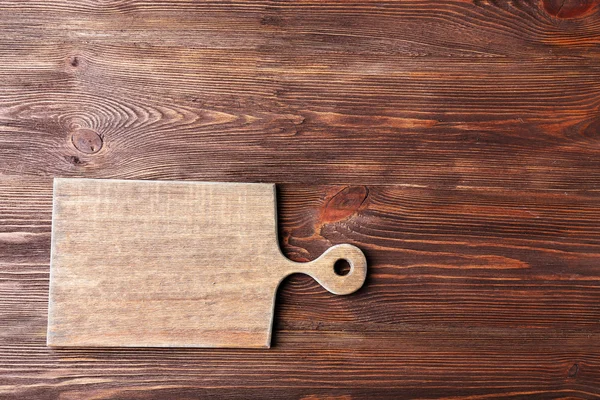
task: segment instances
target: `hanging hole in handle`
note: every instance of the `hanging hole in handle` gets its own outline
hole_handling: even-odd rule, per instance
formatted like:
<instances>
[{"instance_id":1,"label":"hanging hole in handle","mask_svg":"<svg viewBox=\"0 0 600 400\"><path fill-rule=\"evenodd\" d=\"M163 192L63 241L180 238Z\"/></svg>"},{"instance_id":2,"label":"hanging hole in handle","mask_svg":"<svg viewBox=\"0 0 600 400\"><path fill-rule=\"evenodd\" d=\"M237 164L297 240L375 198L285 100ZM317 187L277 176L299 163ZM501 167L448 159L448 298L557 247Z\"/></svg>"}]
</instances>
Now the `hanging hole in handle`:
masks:
<instances>
[{"instance_id":1,"label":"hanging hole in handle","mask_svg":"<svg viewBox=\"0 0 600 400\"><path fill-rule=\"evenodd\" d=\"M345 276L349 274L351 270L351 266L348 260L344 259L338 259L334 264L334 272L339 276Z\"/></svg>"}]
</instances>

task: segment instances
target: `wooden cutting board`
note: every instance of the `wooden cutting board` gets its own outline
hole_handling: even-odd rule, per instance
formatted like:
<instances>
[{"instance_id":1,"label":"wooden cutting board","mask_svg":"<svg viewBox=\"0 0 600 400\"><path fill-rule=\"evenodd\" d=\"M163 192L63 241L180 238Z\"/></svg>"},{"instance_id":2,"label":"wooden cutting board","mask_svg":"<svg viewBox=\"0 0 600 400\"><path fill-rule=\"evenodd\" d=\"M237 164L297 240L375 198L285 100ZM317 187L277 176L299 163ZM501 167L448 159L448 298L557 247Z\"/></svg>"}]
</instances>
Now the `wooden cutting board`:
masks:
<instances>
[{"instance_id":1,"label":"wooden cutting board","mask_svg":"<svg viewBox=\"0 0 600 400\"><path fill-rule=\"evenodd\" d=\"M279 249L277 237L275 186L271 184L177 182L81 179L54 179L54 186L49 312L47 342L49 346L84 346L269 347L276 291L281 281L290 274L300 272L311 276L333 294L349 294L361 287L366 277L366 260L360 249L348 244L335 245L313 262L297 263L286 259ZM345 258L352 267L347 275L339 277L334 270L334 262Z\"/></svg>"}]
</instances>

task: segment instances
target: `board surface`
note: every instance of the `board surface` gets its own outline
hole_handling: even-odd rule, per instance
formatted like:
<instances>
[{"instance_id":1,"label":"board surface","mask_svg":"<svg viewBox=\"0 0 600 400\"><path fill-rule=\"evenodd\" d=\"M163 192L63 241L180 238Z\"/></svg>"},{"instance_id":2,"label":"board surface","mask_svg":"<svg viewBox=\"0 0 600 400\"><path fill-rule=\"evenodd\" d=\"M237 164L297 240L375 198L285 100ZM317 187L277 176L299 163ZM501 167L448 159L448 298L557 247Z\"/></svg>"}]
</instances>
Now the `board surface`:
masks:
<instances>
[{"instance_id":1,"label":"board surface","mask_svg":"<svg viewBox=\"0 0 600 400\"><path fill-rule=\"evenodd\" d=\"M276 290L281 281L292 273L301 272L311 275L328 290L337 294L348 294L361 287L366 277L366 259L357 247L345 244L334 246L313 262L303 263L292 262L282 255L277 241L275 190L274 184L173 182L84 179L55 179L54 190L50 292L47 344L51 346L216 347L269 347ZM346 259L352 268L343 277L335 272L334 264L339 259Z\"/></svg>"}]
</instances>

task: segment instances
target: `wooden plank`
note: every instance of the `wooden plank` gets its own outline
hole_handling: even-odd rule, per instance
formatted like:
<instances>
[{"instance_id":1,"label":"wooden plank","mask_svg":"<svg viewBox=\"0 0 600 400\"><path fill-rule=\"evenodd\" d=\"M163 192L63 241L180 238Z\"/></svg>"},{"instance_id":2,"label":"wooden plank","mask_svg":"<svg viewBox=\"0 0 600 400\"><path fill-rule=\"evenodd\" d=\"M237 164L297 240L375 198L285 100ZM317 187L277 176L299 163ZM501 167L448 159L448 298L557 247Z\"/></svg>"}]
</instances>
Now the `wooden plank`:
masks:
<instances>
[{"instance_id":1,"label":"wooden plank","mask_svg":"<svg viewBox=\"0 0 600 400\"><path fill-rule=\"evenodd\" d=\"M275 398L343 396L366 398L467 396L516 398L528 395L543 398L570 397L589 398L598 393L600 318L598 269L600 212L597 193L411 188L396 186L374 186L364 187L279 185L278 192L280 241L284 254L298 263L314 259L334 243L350 242L364 249L370 266L366 286L352 296L341 298L330 293L309 277L294 274L283 283L277 299L274 345L267 353L243 350L153 349L48 349L45 344L50 242L52 182L49 178L0 177L2 228L13 238L22 236L21 242L2 241L0 251L8 256L29 249L40 256L39 263L25 264L21 256L1 258L0 303L2 392L6 397L81 397L87 393L101 398L168 397L193 398L195 393L225 398L271 396Z\"/></svg>"},{"instance_id":2,"label":"wooden plank","mask_svg":"<svg viewBox=\"0 0 600 400\"><path fill-rule=\"evenodd\" d=\"M333 294L349 294L361 288L366 276L366 260L360 249L348 244L333 246L313 262L297 263L283 257L277 242L275 188L273 184L77 179L54 179L54 187L48 329L47 342L49 346L135 347L270 347L275 295L281 280L294 273L307 273ZM336 272L335 265L338 260L346 260L351 268L343 276Z\"/></svg>"},{"instance_id":3,"label":"wooden plank","mask_svg":"<svg viewBox=\"0 0 600 400\"><path fill-rule=\"evenodd\" d=\"M25 8L20 2L3 2L0 9L20 18L4 18L0 25L7 33L3 40L1 89L2 127L0 142L1 172L8 174L54 174L65 176L211 180L218 181L387 184L593 190L600 184L600 153L595 139L600 116L597 108L600 77L599 55L595 46L600 29L595 12L572 19L556 18L537 2L521 2L515 7L506 2L391 2L384 5L368 2L355 4L296 2L222 4L182 2L172 7L150 2L118 2L102 5L54 2ZM105 144L96 154L81 153L71 144L78 128L93 129Z\"/></svg>"}]
</instances>

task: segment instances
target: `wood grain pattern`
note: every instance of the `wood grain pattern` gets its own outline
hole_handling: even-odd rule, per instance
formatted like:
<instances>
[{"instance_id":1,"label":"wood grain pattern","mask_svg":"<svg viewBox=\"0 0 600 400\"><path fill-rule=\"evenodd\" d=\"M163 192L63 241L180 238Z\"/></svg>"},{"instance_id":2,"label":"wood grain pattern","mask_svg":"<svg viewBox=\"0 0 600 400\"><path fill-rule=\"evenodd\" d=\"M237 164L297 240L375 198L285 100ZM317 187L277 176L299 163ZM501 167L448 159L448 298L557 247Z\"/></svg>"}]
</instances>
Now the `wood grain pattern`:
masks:
<instances>
[{"instance_id":1,"label":"wood grain pattern","mask_svg":"<svg viewBox=\"0 0 600 400\"><path fill-rule=\"evenodd\" d=\"M227 348L270 347L275 296L280 283L290 274L303 273L312 277L330 292L339 295L354 293L364 283L367 271L364 254L355 246L342 244L331 247L316 260L304 263L293 262L283 256L278 244L274 184L82 179L54 179L47 345L58 347L222 347ZM338 260L346 260L351 268L343 276L336 273L334 266Z\"/></svg>"},{"instance_id":2,"label":"wood grain pattern","mask_svg":"<svg viewBox=\"0 0 600 400\"><path fill-rule=\"evenodd\" d=\"M158 398L302 398L306 399L421 398L519 399L596 398L600 395L600 242L600 11L596 0L288 1L249 2L147 1L7 1L0 2L0 398ZM307 277L295 275L283 282L277 301L272 349L266 352L247 350L158 349L135 350L105 349L52 350L45 347L53 176L141 179L277 182L280 242L284 255L297 262L313 260L332 244L349 242L365 250L370 269L365 288L341 300Z\"/></svg>"}]
</instances>

